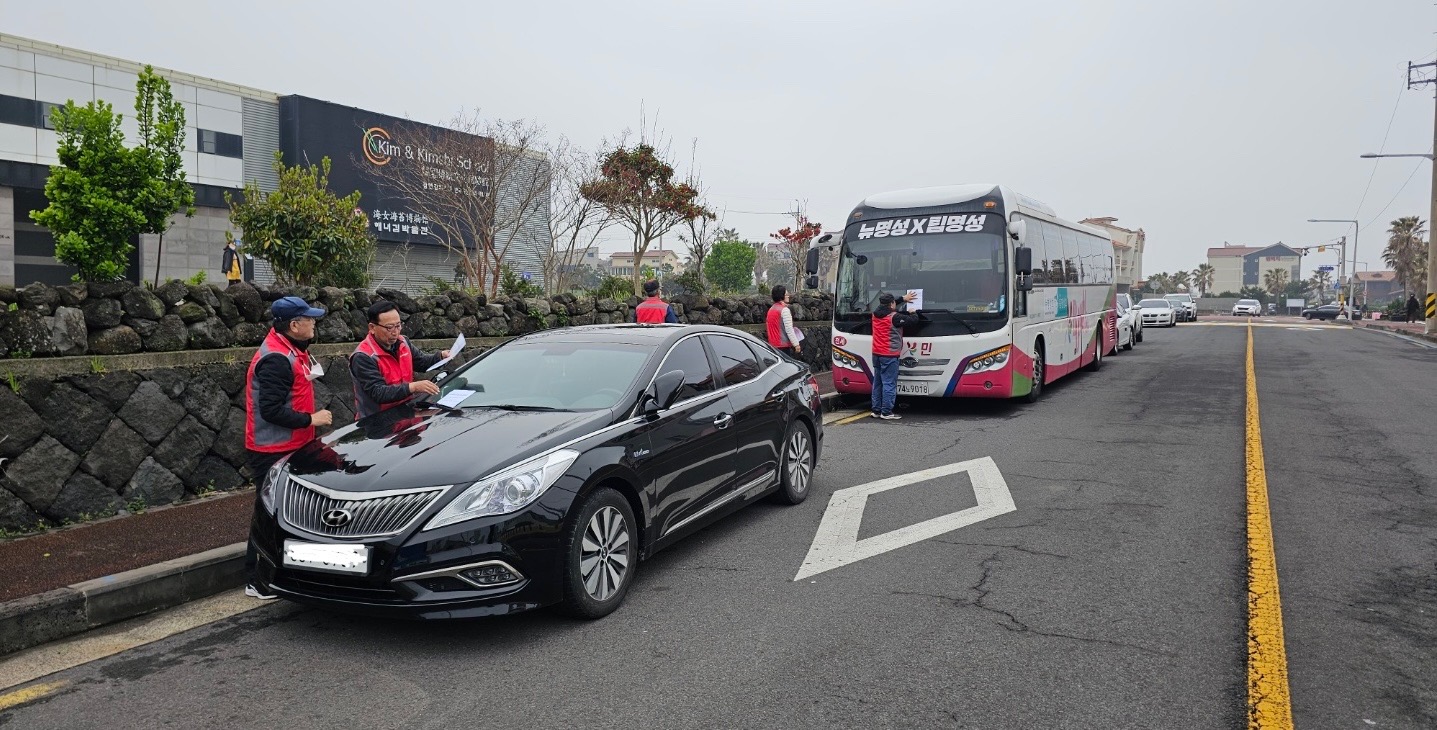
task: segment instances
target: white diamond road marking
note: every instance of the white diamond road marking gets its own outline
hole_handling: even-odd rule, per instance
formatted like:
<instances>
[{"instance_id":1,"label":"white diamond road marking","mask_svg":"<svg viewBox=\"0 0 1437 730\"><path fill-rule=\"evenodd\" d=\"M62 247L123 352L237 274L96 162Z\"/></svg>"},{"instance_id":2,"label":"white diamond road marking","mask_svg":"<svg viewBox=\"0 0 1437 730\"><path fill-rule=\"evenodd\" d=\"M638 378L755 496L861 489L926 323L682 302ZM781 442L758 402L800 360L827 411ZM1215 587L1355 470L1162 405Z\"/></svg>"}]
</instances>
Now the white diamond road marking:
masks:
<instances>
[{"instance_id":1,"label":"white diamond road marking","mask_svg":"<svg viewBox=\"0 0 1437 730\"><path fill-rule=\"evenodd\" d=\"M972 524L1016 510L1011 494L995 462L989 456L893 477L837 491L832 495L807 555L794 580L799 580L965 527ZM978 505L861 540L857 538L867 500L870 495L963 472L969 473Z\"/></svg>"}]
</instances>

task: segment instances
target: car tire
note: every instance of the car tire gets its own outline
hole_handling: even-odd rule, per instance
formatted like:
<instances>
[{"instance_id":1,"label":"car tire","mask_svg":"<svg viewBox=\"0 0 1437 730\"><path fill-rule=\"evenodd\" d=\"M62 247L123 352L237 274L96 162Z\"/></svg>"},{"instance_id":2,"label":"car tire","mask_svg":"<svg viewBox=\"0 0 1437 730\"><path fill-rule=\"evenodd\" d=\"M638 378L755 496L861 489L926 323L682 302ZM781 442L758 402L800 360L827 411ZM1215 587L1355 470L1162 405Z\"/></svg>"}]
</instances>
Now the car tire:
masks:
<instances>
[{"instance_id":1,"label":"car tire","mask_svg":"<svg viewBox=\"0 0 1437 730\"><path fill-rule=\"evenodd\" d=\"M795 420L789 425L782 444L779 475L781 484L772 497L773 501L787 505L797 505L804 502L811 490L812 478L815 467L813 436L809 428L802 422Z\"/></svg>"},{"instance_id":2,"label":"car tire","mask_svg":"<svg viewBox=\"0 0 1437 730\"><path fill-rule=\"evenodd\" d=\"M1026 403L1036 403L1041 397L1043 389L1043 380L1046 366L1043 348L1039 344L1032 359L1032 384L1029 392L1024 398Z\"/></svg>"},{"instance_id":3,"label":"car tire","mask_svg":"<svg viewBox=\"0 0 1437 730\"><path fill-rule=\"evenodd\" d=\"M611 488L601 487L583 499L566 531L562 610L570 616L591 620L604 617L620 606L634 580L638 562L637 525L632 508L624 497ZM592 559L589 572L584 571L584 564ZM617 585L612 585L618 568Z\"/></svg>"},{"instance_id":4,"label":"car tire","mask_svg":"<svg viewBox=\"0 0 1437 730\"><path fill-rule=\"evenodd\" d=\"M1135 342L1139 343L1143 342L1143 331L1140 327L1136 333L1134 339Z\"/></svg>"},{"instance_id":5,"label":"car tire","mask_svg":"<svg viewBox=\"0 0 1437 730\"><path fill-rule=\"evenodd\" d=\"M1127 344L1119 348L1126 351L1130 351L1133 349L1135 341L1137 336L1135 332L1131 332ZM1117 351L1115 349L1115 354Z\"/></svg>"},{"instance_id":6,"label":"car tire","mask_svg":"<svg viewBox=\"0 0 1437 730\"><path fill-rule=\"evenodd\" d=\"M1311 314L1304 314L1303 317L1304 319L1309 321L1313 318Z\"/></svg>"}]
</instances>

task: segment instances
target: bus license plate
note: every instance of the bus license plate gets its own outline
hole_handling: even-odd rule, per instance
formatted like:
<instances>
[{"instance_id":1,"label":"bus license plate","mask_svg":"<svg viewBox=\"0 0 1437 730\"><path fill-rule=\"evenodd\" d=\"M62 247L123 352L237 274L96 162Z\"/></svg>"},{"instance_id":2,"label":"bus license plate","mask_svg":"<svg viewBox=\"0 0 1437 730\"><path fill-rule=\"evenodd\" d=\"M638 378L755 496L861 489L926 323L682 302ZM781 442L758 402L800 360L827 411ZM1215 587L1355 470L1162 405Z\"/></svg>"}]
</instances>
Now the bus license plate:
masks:
<instances>
[{"instance_id":1,"label":"bus license plate","mask_svg":"<svg viewBox=\"0 0 1437 730\"><path fill-rule=\"evenodd\" d=\"M925 382L900 382L897 385L896 393L900 395L923 395L925 396L929 394L929 384Z\"/></svg>"}]
</instances>

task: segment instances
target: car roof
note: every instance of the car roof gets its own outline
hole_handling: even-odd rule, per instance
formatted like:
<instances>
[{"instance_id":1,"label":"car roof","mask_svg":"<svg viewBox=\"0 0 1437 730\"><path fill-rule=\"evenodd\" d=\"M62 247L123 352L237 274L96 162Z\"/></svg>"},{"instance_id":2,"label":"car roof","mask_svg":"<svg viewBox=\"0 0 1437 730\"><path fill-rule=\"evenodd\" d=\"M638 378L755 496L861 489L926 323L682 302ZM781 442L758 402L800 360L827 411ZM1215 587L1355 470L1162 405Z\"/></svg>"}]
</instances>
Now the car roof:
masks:
<instances>
[{"instance_id":1,"label":"car roof","mask_svg":"<svg viewBox=\"0 0 1437 730\"><path fill-rule=\"evenodd\" d=\"M569 326L536 332L516 338L513 342L585 342L630 344L651 347L657 347L692 333L713 333L737 335L747 335L747 333L727 327L707 325L661 324L627 324Z\"/></svg>"}]
</instances>

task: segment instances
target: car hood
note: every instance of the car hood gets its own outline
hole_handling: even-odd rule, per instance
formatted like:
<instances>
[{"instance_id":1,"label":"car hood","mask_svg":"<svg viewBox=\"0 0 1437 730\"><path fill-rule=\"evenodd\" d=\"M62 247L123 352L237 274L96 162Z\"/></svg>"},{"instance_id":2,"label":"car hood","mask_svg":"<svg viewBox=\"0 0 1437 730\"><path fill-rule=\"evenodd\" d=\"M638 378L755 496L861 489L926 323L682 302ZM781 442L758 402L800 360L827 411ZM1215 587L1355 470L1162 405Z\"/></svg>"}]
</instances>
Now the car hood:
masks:
<instances>
[{"instance_id":1,"label":"car hood","mask_svg":"<svg viewBox=\"0 0 1437 730\"><path fill-rule=\"evenodd\" d=\"M289 458L290 472L320 486L343 491L361 492L467 483L533 455L608 425L612 419L611 411L570 412L566 411L513 411L490 408L467 408L462 411L443 411L402 405L382 412L306 445Z\"/></svg>"}]
</instances>

